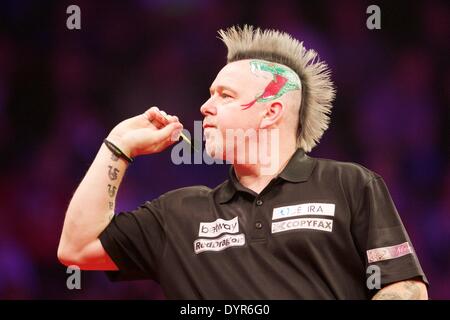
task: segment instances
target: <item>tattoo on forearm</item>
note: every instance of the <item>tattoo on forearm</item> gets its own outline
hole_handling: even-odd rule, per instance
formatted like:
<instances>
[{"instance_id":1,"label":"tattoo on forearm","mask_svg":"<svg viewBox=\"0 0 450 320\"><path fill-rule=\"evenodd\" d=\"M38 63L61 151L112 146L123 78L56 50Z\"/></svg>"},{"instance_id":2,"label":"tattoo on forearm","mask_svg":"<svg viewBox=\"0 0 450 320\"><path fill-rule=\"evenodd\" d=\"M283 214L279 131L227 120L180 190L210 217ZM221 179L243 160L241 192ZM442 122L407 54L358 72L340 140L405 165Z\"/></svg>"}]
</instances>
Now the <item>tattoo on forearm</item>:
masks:
<instances>
[{"instance_id":1,"label":"tattoo on forearm","mask_svg":"<svg viewBox=\"0 0 450 320\"><path fill-rule=\"evenodd\" d=\"M373 298L373 300L416 300L421 298L421 290L418 284L414 281L406 281L402 283L402 288L392 288L391 291L386 291L380 290Z\"/></svg>"},{"instance_id":2,"label":"tattoo on forearm","mask_svg":"<svg viewBox=\"0 0 450 320\"><path fill-rule=\"evenodd\" d=\"M118 174L120 171L116 168L112 167L114 166L109 165L108 168L109 168L108 175L111 180L116 180L118 176Z\"/></svg>"},{"instance_id":3,"label":"tattoo on forearm","mask_svg":"<svg viewBox=\"0 0 450 320\"><path fill-rule=\"evenodd\" d=\"M382 293L384 292L378 292L373 298L373 300L403 300L402 295L401 297L398 293L390 292Z\"/></svg>"},{"instance_id":4,"label":"tattoo on forearm","mask_svg":"<svg viewBox=\"0 0 450 320\"><path fill-rule=\"evenodd\" d=\"M110 197L114 197L117 187L110 184L108 184L108 193Z\"/></svg>"},{"instance_id":5,"label":"tattoo on forearm","mask_svg":"<svg viewBox=\"0 0 450 320\"><path fill-rule=\"evenodd\" d=\"M117 180L118 176L119 170L111 165L108 165L109 170L108 171L108 177L112 180ZM113 198L114 197L116 193L117 187L111 184L108 184L108 193L111 198ZM112 220L114 216L114 201L109 201L108 204L109 210L113 211L111 216L110 216L109 220ZM113 154L112 155L112 160L117 161L118 158Z\"/></svg>"},{"instance_id":6,"label":"tattoo on forearm","mask_svg":"<svg viewBox=\"0 0 450 320\"><path fill-rule=\"evenodd\" d=\"M405 281L403 285L405 289L405 295L407 295L407 299L420 299L421 294L420 296L421 291L417 283L413 281Z\"/></svg>"}]
</instances>

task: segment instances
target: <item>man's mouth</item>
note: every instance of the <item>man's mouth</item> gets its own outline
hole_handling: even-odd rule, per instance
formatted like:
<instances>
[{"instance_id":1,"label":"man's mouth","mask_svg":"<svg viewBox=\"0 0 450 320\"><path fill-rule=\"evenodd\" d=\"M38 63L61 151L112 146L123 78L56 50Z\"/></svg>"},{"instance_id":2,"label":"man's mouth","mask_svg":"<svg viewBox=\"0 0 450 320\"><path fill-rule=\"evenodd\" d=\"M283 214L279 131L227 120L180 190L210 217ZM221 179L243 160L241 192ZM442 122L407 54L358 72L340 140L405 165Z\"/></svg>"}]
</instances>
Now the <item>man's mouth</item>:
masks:
<instances>
[{"instance_id":1,"label":"man's mouth","mask_svg":"<svg viewBox=\"0 0 450 320\"><path fill-rule=\"evenodd\" d=\"M207 123L203 124L203 129L211 128L215 128L216 127L210 124L205 124Z\"/></svg>"}]
</instances>

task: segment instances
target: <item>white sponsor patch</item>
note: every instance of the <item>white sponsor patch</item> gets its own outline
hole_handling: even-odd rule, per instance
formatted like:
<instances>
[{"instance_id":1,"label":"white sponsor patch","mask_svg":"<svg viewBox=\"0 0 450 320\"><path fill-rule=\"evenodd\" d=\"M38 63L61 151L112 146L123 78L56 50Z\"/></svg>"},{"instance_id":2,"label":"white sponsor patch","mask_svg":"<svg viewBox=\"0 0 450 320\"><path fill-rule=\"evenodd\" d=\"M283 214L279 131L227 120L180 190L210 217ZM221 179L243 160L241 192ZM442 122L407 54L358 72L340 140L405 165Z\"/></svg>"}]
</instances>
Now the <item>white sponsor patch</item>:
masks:
<instances>
[{"instance_id":1,"label":"white sponsor patch","mask_svg":"<svg viewBox=\"0 0 450 320\"><path fill-rule=\"evenodd\" d=\"M205 222L201 222L199 228L199 232L198 237L215 237L224 233L239 233L239 228L238 217L236 217L230 220L217 219L216 221L207 223Z\"/></svg>"},{"instance_id":2,"label":"white sponsor patch","mask_svg":"<svg viewBox=\"0 0 450 320\"><path fill-rule=\"evenodd\" d=\"M297 216L308 215L315 215L334 216L335 208L335 204L329 203L306 203L294 205L275 208L273 209L273 213L272 220Z\"/></svg>"},{"instance_id":3,"label":"white sponsor patch","mask_svg":"<svg viewBox=\"0 0 450 320\"><path fill-rule=\"evenodd\" d=\"M243 233L235 235L230 235L226 234L219 238L215 239L198 239L194 241L194 252L197 254L206 251L220 251L230 247L241 246L245 245L245 237Z\"/></svg>"},{"instance_id":4,"label":"white sponsor patch","mask_svg":"<svg viewBox=\"0 0 450 320\"><path fill-rule=\"evenodd\" d=\"M312 229L330 232L332 232L333 224L333 220L329 219L315 218L300 218L296 219L291 219L278 222L272 222L272 233L276 233L286 231L298 229Z\"/></svg>"},{"instance_id":5,"label":"white sponsor patch","mask_svg":"<svg viewBox=\"0 0 450 320\"><path fill-rule=\"evenodd\" d=\"M375 248L367 251L368 262L370 263L396 258L403 256L407 254L413 254L412 249L407 241L400 244L392 246L386 247Z\"/></svg>"}]
</instances>

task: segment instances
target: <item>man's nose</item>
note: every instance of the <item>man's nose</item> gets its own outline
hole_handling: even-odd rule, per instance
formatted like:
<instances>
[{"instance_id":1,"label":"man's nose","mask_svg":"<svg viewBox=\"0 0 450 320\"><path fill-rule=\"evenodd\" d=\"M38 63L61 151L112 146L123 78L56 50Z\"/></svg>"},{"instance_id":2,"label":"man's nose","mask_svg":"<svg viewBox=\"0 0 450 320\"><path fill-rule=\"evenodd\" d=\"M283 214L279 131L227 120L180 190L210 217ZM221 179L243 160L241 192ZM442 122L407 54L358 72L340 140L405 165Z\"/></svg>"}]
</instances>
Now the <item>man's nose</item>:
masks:
<instances>
[{"instance_id":1,"label":"man's nose","mask_svg":"<svg viewBox=\"0 0 450 320\"><path fill-rule=\"evenodd\" d=\"M212 115L216 115L217 111L217 110L213 102L211 101L212 99L210 98L201 106L200 111L201 112L203 116Z\"/></svg>"}]
</instances>

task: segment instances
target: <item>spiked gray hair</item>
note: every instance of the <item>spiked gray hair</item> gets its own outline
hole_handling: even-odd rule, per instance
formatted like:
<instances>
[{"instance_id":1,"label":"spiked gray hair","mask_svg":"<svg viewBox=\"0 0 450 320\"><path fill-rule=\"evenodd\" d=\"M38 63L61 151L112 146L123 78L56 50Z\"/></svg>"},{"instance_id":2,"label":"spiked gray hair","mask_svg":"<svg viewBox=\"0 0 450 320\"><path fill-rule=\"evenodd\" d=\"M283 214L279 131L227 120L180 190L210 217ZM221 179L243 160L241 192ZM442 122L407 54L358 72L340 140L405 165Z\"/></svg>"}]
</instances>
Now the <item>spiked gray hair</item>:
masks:
<instances>
[{"instance_id":1,"label":"spiked gray hair","mask_svg":"<svg viewBox=\"0 0 450 320\"><path fill-rule=\"evenodd\" d=\"M275 30L263 30L246 25L242 28L234 26L225 30L219 30L220 39L224 42L228 50L227 63L247 59L259 59L278 63L287 66L296 72L301 79L302 94L299 113L299 121L297 129L297 146L302 148L308 153L319 141L329 124L332 105L335 95L334 86L330 78L331 74L327 64L319 60L317 52L311 49L306 51L303 44L286 33Z\"/></svg>"}]
</instances>

